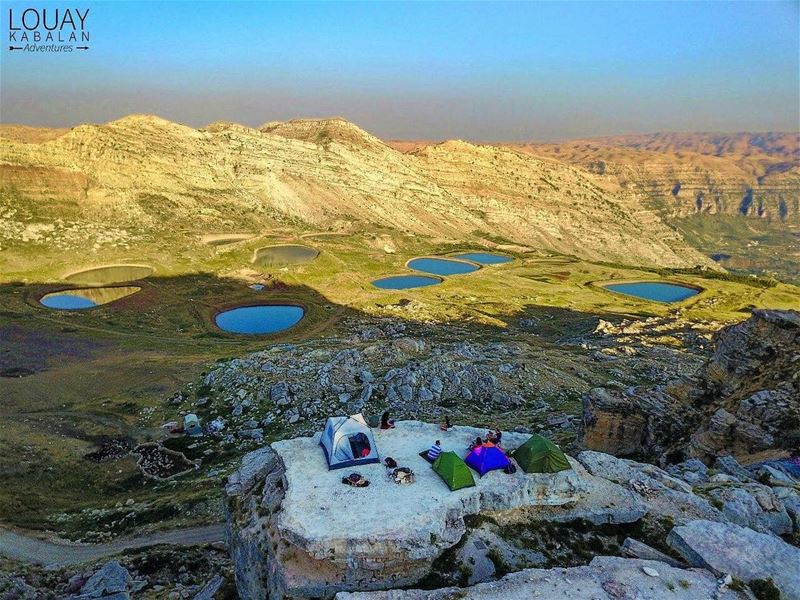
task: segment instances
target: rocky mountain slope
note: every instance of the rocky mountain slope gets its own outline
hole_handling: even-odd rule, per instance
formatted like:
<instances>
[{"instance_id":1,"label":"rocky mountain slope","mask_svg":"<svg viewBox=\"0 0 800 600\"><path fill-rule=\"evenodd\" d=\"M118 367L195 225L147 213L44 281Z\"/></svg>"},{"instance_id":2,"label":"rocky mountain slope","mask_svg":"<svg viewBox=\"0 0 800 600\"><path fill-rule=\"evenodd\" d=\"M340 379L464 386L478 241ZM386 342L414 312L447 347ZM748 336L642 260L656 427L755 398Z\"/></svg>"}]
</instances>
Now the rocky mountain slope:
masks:
<instances>
[{"instance_id":1,"label":"rocky mountain slope","mask_svg":"<svg viewBox=\"0 0 800 600\"><path fill-rule=\"evenodd\" d=\"M692 456L709 463L719 456L733 454L742 459L766 458L782 449L795 453L800 443L800 315L795 311L756 310L748 320L725 328L716 336L716 349L713 355L696 373L663 386L646 386L615 390L596 388L584 397L583 442L586 446L620 455L639 455L671 462Z\"/></svg>"},{"instance_id":2,"label":"rocky mountain slope","mask_svg":"<svg viewBox=\"0 0 800 600\"><path fill-rule=\"evenodd\" d=\"M274 227L349 229L366 227L389 228L415 234L460 239L498 237L592 259L665 266L710 265L710 261L691 248L644 205L607 191L583 170L508 148L448 142L405 155L342 119L306 120L267 124L258 130L230 123L216 123L198 130L151 116L134 115L103 125L82 125L60 135L16 128L0 130L2 189L0 204L0 247L22 243L47 244L53 229L68 221L75 227L135 228L140 237L148 232L197 232Z\"/></svg>"},{"instance_id":3,"label":"rocky mountain slope","mask_svg":"<svg viewBox=\"0 0 800 600\"><path fill-rule=\"evenodd\" d=\"M695 214L724 214L759 218L786 223L800 224L800 139L796 133L728 134L659 134L578 140L555 144L530 144L513 146L539 156L547 156L584 168L618 186L622 192L663 204L668 214L675 217L683 217Z\"/></svg>"}]
</instances>

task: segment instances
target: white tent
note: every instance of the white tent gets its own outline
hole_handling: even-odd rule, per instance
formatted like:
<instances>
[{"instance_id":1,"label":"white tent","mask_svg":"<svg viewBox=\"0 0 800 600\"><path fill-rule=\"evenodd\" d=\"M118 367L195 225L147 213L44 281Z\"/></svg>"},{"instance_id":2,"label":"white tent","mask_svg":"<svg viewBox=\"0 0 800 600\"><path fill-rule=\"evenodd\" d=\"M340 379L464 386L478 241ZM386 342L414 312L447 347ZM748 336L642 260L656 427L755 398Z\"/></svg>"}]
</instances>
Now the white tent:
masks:
<instances>
[{"instance_id":1,"label":"white tent","mask_svg":"<svg viewBox=\"0 0 800 600\"><path fill-rule=\"evenodd\" d=\"M328 417L319 442L325 453L330 469L334 469L380 462L374 438L370 429L361 413L349 417L345 416Z\"/></svg>"}]
</instances>

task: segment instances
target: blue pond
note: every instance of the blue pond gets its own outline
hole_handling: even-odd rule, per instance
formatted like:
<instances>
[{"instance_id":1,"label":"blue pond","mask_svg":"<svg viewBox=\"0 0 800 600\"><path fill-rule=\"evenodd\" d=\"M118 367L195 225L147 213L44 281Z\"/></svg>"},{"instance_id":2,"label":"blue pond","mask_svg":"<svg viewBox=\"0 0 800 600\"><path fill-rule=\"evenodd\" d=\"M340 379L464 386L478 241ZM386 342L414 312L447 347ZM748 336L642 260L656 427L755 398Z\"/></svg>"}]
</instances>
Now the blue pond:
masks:
<instances>
[{"instance_id":1,"label":"blue pond","mask_svg":"<svg viewBox=\"0 0 800 600\"><path fill-rule=\"evenodd\" d=\"M698 294L699 290L682 285L656 282L637 282L633 283L608 284L604 287L615 292L649 300L669 303L681 301Z\"/></svg>"},{"instance_id":2,"label":"blue pond","mask_svg":"<svg viewBox=\"0 0 800 600\"><path fill-rule=\"evenodd\" d=\"M289 328L299 322L304 317L304 309L298 306L284 305L258 305L241 307L219 313L215 320L217 326L224 331L241 334L264 334L278 332Z\"/></svg>"},{"instance_id":3,"label":"blue pond","mask_svg":"<svg viewBox=\"0 0 800 600\"><path fill-rule=\"evenodd\" d=\"M472 261L482 265L489 265L500 264L510 262L513 260L511 257L495 254L483 252L469 252L455 255L455 258Z\"/></svg>"},{"instance_id":4,"label":"blue pond","mask_svg":"<svg viewBox=\"0 0 800 600\"><path fill-rule=\"evenodd\" d=\"M435 285L441 283L441 279L433 277L416 275L400 275L379 279L372 282L378 288L390 290L397 290L421 287Z\"/></svg>"},{"instance_id":5,"label":"blue pond","mask_svg":"<svg viewBox=\"0 0 800 600\"><path fill-rule=\"evenodd\" d=\"M43 297L40 301L43 306L54 309L65 310L78 310L91 308L97 306L95 302L83 296L72 294L64 293L62 294L49 294Z\"/></svg>"},{"instance_id":6,"label":"blue pond","mask_svg":"<svg viewBox=\"0 0 800 600\"><path fill-rule=\"evenodd\" d=\"M416 258L408 262L408 267L414 270L445 276L450 275L462 274L476 271L479 267L476 265L464 262L438 258Z\"/></svg>"}]
</instances>

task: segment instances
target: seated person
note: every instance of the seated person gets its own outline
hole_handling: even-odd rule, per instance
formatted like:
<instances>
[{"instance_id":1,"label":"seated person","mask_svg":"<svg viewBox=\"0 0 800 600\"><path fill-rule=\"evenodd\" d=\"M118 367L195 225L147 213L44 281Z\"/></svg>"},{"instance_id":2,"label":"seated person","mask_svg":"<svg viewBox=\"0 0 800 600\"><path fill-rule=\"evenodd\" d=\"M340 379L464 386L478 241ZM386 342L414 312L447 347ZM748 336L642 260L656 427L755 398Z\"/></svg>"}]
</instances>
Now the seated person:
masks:
<instances>
[{"instance_id":1,"label":"seated person","mask_svg":"<svg viewBox=\"0 0 800 600\"><path fill-rule=\"evenodd\" d=\"M477 436L475 440L468 448L470 451L474 449L475 448L482 446L484 442L480 436Z\"/></svg>"},{"instance_id":2,"label":"seated person","mask_svg":"<svg viewBox=\"0 0 800 600\"><path fill-rule=\"evenodd\" d=\"M436 440L434 444L431 446L427 452L427 458L430 462L434 462L438 457L441 454L442 450L441 444L439 440Z\"/></svg>"},{"instance_id":3,"label":"seated person","mask_svg":"<svg viewBox=\"0 0 800 600\"><path fill-rule=\"evenodd\" d=\"M440 429L443 431L448 431L452 426L449 416L446 416L444 422L440 425Z\"/></svg>"},{"instance_id":4,"label":"seated person","mask_svg":"<svg viewBox=\"0 0 800 600\"><path fill-rule=\"evenodd\" d=\"M385 411L381 417L380 429L387 429L394 428L395 424L394 420L390 419L389 411Z\"/></svg>"},{"instance_id":5,"label":"seated person","mask_svg":"<svg viewBox=\"0 0 800 600\"><path fill-rule=\"evenodd\" d=\"M384 464L387 469L394 469L398 467L398 463L391 457L386 457L384 460Z\"/></svg>"},{"instance_id":6,"label":"seated person","mask_svg":"<svg viewBox=\"0 0 800 600\"><path fill-rule=\"evenodd\" d=\"M494 444L498 446L502 445L501 444L502 438L502 433L500 429L496 427L494 434Z\"/></svg>"}]
</instances>

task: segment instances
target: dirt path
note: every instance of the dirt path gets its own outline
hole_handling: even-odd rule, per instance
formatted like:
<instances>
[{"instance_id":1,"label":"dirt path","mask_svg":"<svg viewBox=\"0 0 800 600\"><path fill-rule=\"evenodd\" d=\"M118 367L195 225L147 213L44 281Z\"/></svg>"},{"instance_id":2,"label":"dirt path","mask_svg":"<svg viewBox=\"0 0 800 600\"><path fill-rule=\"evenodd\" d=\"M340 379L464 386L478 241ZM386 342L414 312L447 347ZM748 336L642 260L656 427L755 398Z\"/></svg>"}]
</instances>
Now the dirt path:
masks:
<instances>
[{"instance_id":1,"label":"dirt path","mask_svg":"<svg viewBox=\"0 0 800 600\"><path fill-rule=\"evenodd\" d=\"M147 547L160 544L191 545L225 541L225 529L223 524L209 525L164 531L137 537L121 538L108 543L96 544L81 544L66 542L55 542L30 536L19 531L0 527L0 553L17 560L47 565L66 566L92 561L130 549Z\"/></svg>"}]
</instances>

